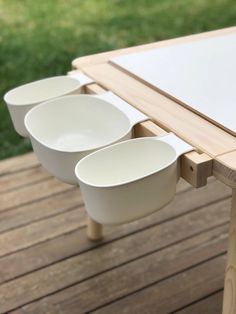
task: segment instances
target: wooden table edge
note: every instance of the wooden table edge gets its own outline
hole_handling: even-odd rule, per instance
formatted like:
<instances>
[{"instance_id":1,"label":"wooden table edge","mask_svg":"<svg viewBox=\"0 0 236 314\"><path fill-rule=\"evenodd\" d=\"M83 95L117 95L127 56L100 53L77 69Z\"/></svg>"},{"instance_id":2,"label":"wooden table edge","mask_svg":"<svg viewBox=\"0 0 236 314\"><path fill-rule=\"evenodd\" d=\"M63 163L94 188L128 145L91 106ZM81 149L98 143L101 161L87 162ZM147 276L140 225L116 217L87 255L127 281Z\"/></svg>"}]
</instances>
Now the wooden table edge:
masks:
<instances>
[{"instance_id":1,"label":"wooden table edge","mask_svg":"<svg viewBox=\"0 0 236 314\"><path fill-rule=\"evenodd\" d=\"M182 175L185 180L195 187L200 187L206 185L208 176L214 175L217 179L231 187L234 188L236 187L236 171L235 167L231 166L230 161L232 160L225 160L224 157L228 156L228 152L224 153L219 156L211 156L208 154L200 151L200 154L196 152L189 153L184 155L181 160L182 166ZM167 132L163 128L156 123L149 121L150 122L145 122L135 127L136 132L136 136L146 136L161 135ZM86 91L89 93L103 93L106 89L102 86L96 83L86 86Z\"/></svg>"},{"instance_id":2,"label":"wooden table edge","mask_svg":"<svg viewBox=\"0 0 236 314\"><path fill-rule=\"evenodd\" d=\"M204 153L191 152L186 154L182 156L181 161L181 173L182 177L194 187L201 187L206 185L208 176L214 175L216 178L232 188L236 188L236 164L234 167L230 167L229 163L232 159L236 161L236 150L231 152L218 156L212 158L208 155ZM153 136L155 135L159 136L168 133L162 128L150 120L139 124L135 126L135 137L148 136ZM106 90L98 84L94 83L86 87L86 92L90 94L97 94L105 92ZM235 156L235 159L232 158Z\"/></svg>"},{"instance_id":3,"label":"wooden table edge","mask_svg":"<svg viewBox=\"0 0 236 314\"><path fill-rule=\"evenodd\" d=\"M193 34L186 35L181 37L165 39L157 42L137 45L135 46L112 50L107 52L103 52L79 57L72 60L72 69L78 69L78 68L82 69L85 67L95 65L95 64L107 62L111 57L121 55L138 51L144 51L149 49L158 48L164 46L169 46L192 41L206 38L210 36L217 36L225 34L229 34L236 30L236 26L233 26L222 29L219 29Z\"/></svg>"},{"instance_id":4,"label":"wooden table edge","mask_svg":"<svg viewBox=\"0 0 236 314\"><path fill-rule=\"evenodd\" d=\"M181 158L180 166L181 168L181 176L189 183L194 187L198 188L207 185L207 178L212 175L212 158L204 153L199 154L197 151L193 151L185 154ZM168 133L159 126L154 123L150 120L137 124L134 128L134 137L153 136L160 136ZM106 92L106 89L105 89L96 83L88 85L85 89L85 92L89 94L98 94Z\"/></svg>"},{"instance_id":5,"label":"wooden table edge","mask_svg":"<svg viewBox=\"0 0 236 314\"><path fill-rule=\"evenodd\" d=\"M205 38L209 36L218 36L222 34L227 34L232 32L236 30L235 26L221 30L216 30L208 32L197 34L187 36L174 39L170 39L162 41L157 43L138 46L118 50L109 52L77 58L72 61L72 68L83 71L89 75L88 68L92 69L96 65L102 65L103 63L108 61L111 56L123 54L128 52L132 52L136 49L144 50L149 49L154 46L161 46L179 43L185 41L198 40L196 39ZM205 150L205 154L209 156L207 157L212 159L212 167L211 171L219 180L233 188L235 188L236 184L236 167L232 163L230 158L226 159L222 156L227 156L231 151L230 149L222 151L218 154L212 154L206 151ZM191 184L196 187L205 185L205 180L203 180L203 183L197 183L192 180ZM107 86L104 86L101 82L97 82L100 87L107 89ZM206 170L209 172L209 165ZM228 135L232 135L225 131L224 131ZM234 146L232 150L236 150ZM148 132L143 130L142 130L142 132ZM157 122L154 123L158 126ZM217 129L221 130L218 126ZM119 93L116 95L120 96ZM203 152L201 149L199 151ZM179 134L176 135L180 136ZM190 144L194 145L193 143Z\"/></svg>"}]
</instances>

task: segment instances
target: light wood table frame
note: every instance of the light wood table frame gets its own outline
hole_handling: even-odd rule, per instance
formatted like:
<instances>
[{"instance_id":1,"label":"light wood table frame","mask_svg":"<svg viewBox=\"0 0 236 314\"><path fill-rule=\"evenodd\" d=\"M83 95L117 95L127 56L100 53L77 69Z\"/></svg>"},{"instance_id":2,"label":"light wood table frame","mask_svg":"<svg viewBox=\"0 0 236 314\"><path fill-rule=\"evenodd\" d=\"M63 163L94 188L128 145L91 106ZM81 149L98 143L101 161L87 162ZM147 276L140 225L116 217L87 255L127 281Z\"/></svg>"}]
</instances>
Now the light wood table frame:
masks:
<instances>
[{"instance_id":1,"label":"light wood table frame","mask_svg":"<svg viewBox=\"0 0 236 314\"><path fill-rule=\"evenodd\" d=\"M145 45L113 51L90 56L83 57L76 59L71 63L74 70L79 70L93 78L96 83L86 86L86 92L91 94L104 92L104 90L110 90L144 113L149 116L151 120L140 124L135 127L134 133L134 137L158 135L171 131L195 147L196 150L181 157L181 176L192 185L195 187L200 187L207 184L207 177L213 175L219 180L232 188L232 199L231 220L230 224L228 253L225 278L225 284L223 306L223 314L236 314L236 137L197 114L186 108L120 69L109 62L110 58L116 56L155 48L168 46L231 33L236 31L236 27L230 28L153 43ZM88 225L88 237L93 240L99 240L102 236L102 225L101 225L90 219Z\"/></svg>"}]
</instances>

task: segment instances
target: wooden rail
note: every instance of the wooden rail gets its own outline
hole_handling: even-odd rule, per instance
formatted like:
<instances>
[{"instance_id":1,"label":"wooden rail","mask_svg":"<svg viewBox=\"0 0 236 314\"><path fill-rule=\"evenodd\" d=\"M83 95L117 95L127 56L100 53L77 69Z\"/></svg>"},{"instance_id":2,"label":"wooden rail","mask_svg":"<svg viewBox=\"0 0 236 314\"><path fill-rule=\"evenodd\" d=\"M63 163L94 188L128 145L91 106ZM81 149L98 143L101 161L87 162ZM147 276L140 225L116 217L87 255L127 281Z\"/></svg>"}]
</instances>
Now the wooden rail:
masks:
<instances>
[{"instance_id":1,"label":"wooden rail","mask_svg":"<svg viewBox=\"0 0 236 314\"><path fill-rule=\"evenodd\" d=\"M194 151L181 156L181 176L189 183L194 187L197 188L207 185L207 178L212 175L212 158L206 154ZM151 136L158 136L163 135L167 133L165 130L158 126L150 120L139 124L135 126L134 133L134 137ZM91 94L99 94L105 92L106 90L97 84L94 83L89 85L85 89L86 93Z\"/></svg>"}]
</instances>

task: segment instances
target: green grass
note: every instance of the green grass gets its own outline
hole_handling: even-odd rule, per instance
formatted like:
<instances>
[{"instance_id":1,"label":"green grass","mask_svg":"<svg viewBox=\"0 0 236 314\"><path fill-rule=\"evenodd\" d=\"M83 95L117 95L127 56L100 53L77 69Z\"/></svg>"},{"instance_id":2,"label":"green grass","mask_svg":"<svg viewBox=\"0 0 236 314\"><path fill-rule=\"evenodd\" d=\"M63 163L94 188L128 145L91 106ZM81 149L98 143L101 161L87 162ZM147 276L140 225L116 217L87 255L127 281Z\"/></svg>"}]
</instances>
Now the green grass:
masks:
<instances>
[{"instance_id":1,"label":"green grass","mask_svg":"<svg viewBox=\"0 0 236 314\"><path fill-rule=\"evenodd\" d=\"M101 0L43 0L39 1L31 0L0 0L0 74L1 98L6 91L18 85L45 77L66 73L70 68L71 61L76 57L129 46L220 28L234 25L236 20L236 0L230 0ZM30 151L31 147L28 140L20 138L14 130L4 103L1 99L0 108L0 159Z\"/></svg>"}]
</instances>

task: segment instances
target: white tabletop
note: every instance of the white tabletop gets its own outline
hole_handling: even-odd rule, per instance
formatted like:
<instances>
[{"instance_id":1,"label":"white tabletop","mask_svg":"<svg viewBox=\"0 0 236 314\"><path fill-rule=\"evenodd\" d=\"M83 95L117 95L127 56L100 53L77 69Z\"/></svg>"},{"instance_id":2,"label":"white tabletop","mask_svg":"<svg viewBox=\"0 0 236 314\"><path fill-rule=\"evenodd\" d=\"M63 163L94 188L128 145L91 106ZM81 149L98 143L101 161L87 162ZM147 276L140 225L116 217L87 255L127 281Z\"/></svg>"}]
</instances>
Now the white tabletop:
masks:
<instances>
[{"instance_id":1,"label":"white tabletop","mask_svg":"<svg viewBox=\"0 0 236 314\"><path fill-rule=\"evenodd\" d=\"M188 43L130 54L112 58L110 61L148 83L156 88L173 97L185 105L221 126L225 128L235 135L236 133L236 33L220 36Z\"/></svg>"}]
</instances>

